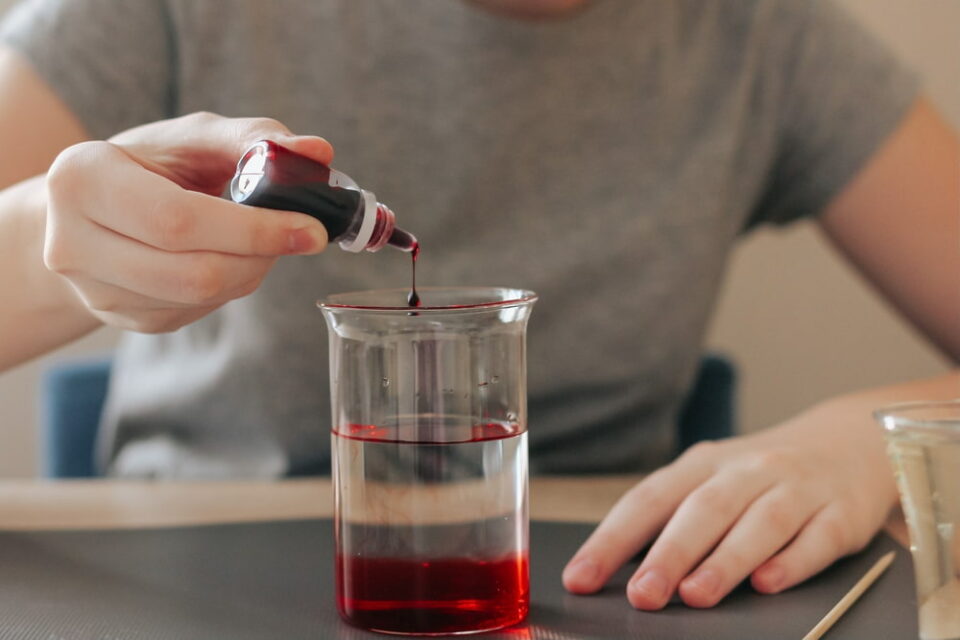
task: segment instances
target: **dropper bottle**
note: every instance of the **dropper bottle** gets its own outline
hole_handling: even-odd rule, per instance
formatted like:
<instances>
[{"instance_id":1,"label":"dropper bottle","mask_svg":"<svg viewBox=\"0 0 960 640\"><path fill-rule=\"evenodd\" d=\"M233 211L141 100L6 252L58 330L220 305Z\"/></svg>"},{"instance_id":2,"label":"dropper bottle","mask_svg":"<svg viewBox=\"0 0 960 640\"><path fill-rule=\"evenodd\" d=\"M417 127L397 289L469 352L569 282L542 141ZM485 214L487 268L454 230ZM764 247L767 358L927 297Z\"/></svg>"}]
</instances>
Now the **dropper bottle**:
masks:
<instances>
[{"instance_id":1,"label":"dropper bottle","mask_svg":"<svg viewBox=\"0 0 960 640\"><path fill-rule=\"evenodd\" d=\"M234 202L260 207L303 212L319 220L327 230L329 240L337 242L342 249L351 252L369 251L374 253L387 245L415 254L418 248L417 239L411 234L395 226L395 213L385 205L376 201L374 193L360 188L354 180L345 174L269 140L262 140L250 147L241 158L230 186L230 196Z\"/></svg>"}]
</instances>

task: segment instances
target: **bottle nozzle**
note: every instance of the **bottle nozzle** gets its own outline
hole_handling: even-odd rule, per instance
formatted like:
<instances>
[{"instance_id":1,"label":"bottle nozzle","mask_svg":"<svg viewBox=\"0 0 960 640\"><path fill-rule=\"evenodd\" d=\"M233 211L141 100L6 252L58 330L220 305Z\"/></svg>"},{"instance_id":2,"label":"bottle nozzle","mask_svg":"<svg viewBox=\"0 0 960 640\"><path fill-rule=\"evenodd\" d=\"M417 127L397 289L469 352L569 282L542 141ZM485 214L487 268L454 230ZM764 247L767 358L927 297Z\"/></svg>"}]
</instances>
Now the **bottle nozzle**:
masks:
<instances>
[{"instance_id":1,"label":"bottle nozzle","mask_svg":"<svg viewBox=\"0 0 960 640\"><path fill-rule=\"evenodd\" d=\"M414 252L419 248L419 244L415 236L405 230L395 227L388 240L388 244L406 252Z\"/></svg>"}]
</instances>

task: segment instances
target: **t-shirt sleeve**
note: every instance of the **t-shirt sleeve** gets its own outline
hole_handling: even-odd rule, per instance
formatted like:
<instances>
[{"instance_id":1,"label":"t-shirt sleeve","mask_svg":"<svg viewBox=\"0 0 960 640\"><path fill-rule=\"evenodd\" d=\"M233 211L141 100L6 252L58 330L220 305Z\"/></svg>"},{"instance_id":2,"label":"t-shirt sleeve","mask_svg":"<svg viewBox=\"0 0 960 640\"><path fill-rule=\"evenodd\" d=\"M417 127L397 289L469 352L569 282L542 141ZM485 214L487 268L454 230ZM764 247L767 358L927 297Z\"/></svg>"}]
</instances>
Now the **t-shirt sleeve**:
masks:
<instances>
[{"instance_id":1,"label":"t-shirt sleeve","mask_svg":"<svg viewBox=\"0 0 960 640\"><path fill-rule=\"evenodd\" d=\"M816 215L841 191L867 162L902 120L919 91L919 79L888 51L879 40L829 0L785 0L776 4L770 14L768 27L777 43L768 72L778 77L766 79L778 92L778 129L773 162L762 194L748 222L748 227L765 222L783 224L801 217Z\"/></svg>"},{"instance_id":2,"label":"t-shirt sleeve","mask_svg":"<svg viewBox=\"0 0 960 640\"><path fill-rule=\"evenodd\" d=\"M21 53L43 79L81 121L91 136L100 139L136 125L173 116L175 108L175 54L169 16L162 0L24 0L10 11L0 25L0 42Z\"/></svg>"}]
</instances>

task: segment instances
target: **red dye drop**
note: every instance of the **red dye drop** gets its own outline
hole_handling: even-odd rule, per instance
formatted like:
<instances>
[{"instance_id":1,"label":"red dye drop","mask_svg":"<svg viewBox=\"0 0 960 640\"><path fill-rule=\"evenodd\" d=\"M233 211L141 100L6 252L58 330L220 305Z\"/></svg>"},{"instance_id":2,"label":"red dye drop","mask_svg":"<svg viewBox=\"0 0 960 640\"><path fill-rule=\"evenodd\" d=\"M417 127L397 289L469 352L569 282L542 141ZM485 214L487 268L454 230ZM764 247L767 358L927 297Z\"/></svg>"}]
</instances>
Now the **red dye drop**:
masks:
<instances>
[{"instance_id":1,"label":"red dye drop","mask_svg":"<svg viewBox=\"0 0 960 640\"><path fill-rule=\"evenodd\" d=\"M416 267L420 249L419 243L416 242L411 252L412 271L411 288L408 298L408 307L421 307L421 300L416 289Z\"/></svg>"}]
</instances>

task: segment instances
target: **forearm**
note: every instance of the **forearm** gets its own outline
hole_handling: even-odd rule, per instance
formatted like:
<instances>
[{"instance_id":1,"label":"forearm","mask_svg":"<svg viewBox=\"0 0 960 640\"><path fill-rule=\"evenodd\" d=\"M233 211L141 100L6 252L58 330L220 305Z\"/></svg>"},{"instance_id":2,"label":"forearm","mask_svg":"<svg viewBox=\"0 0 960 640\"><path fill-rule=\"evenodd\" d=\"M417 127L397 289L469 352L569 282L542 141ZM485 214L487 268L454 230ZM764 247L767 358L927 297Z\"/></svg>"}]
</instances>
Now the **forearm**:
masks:
<instances>
[{"instance_id":1,"label":"forearm","mask_svg":"<svg viewBox=\"0 0 960 640\"><path fill-rule=\"evenodd\" d=\"M940 376L863 390L839 396L823 401L784 423L781 429L766 430L751 437L763 440L775 438L774 431L793 438L799 443L815 439L833 443L836 451L850 451L858 460L849 460L850 464L864 464L864 473L878 481L872 487L890 500L891 505L895 503L897 494L892 471L889 467L881 428L873 417L875 409L901 402L949 400L960 397L960 370L954 370Z\"/></svg>"},{"instance_id":2,"label":"forearm","mask_svg":"<svg viewBox=\"0 0 960 640\"><path fill-rule=\"evenodd\" d=\"M0 289L3 293L0 320L0 372L83 336L101 325L85 308L66 280L45 268L43 260L43 245L45 229L45 206L46 196L43 177L39 176L0 191Z\"/></svg>"},{"instance_id":3,"label":"forearm","mask_svg":"<svg viewBox=\"0 0 960 640\"><path fill-rule=\"evenodd\" d=\"M960 190L957 169L960 164L960 137L926 100L920 100L897 130L846 188L839 194L818 219L828 238L885 297L953 362L960 363L960 253L957 249Z\"/></svg>"},{"instance_id":4,"label":"forearm","mask_svg":"<svg viewBox=\"0 0 960 640\"><path fill-rule=\"evenodd\" d=\"M849 437L859 439L867 435L880 435L881 431L872 415L876 409L896 403L915 401L939 401L960 398L960 369L955 369L938 376L857 391L831 398L816 405L790 422L809 422L811 427L831 434L835 437Z\"/></svg>"}]
</instances>

